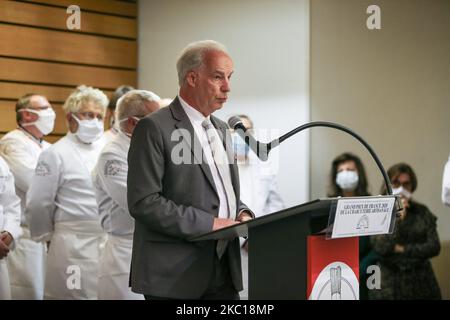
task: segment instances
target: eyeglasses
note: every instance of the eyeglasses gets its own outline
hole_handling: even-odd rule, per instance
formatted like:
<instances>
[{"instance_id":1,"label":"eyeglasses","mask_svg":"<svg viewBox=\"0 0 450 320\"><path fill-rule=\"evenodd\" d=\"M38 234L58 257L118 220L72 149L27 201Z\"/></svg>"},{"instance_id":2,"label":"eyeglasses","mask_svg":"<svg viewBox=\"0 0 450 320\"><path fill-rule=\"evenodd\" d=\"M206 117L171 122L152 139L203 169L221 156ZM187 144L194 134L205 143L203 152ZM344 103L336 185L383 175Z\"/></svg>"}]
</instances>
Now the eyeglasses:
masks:
<instances>
[{"instance_id":1,"label":"eyeglasses","mask_svg":"<svg viewBox=\"0 0 450 320\"><path fill-rule=\"evenodd\" d=\"M39 111L51 109L53 108L50 106L43 106L41 107L30 107L18 110L19 111L21 112L26 111L34 110L35 111Z\"/></svg>"},{"instance_id":2,"label":"eyeglasses","mask_svg":"<svg viewBox=\"0 0 450 320\"><path fill-rule=\"evenodd\" d=\"M395 188L397 188L401 186L406 189L408 189L410 190L412 186L411 181L407 181L401 182L397 179L392 181L392 186Z\"/></svg>"},{"instance_id":3,"label":"eyeglasses","mask_svg":"<svg viewBox=\"0 0 450 320\"><path fill-rule=\"evenodd\" d=\"M74 114L82 116L79 118L84 119L86 119L91 120L96 118L100 121L103 121L103 114L99 113L91 112L77 112Z\"/></svg>"}]
</instances>

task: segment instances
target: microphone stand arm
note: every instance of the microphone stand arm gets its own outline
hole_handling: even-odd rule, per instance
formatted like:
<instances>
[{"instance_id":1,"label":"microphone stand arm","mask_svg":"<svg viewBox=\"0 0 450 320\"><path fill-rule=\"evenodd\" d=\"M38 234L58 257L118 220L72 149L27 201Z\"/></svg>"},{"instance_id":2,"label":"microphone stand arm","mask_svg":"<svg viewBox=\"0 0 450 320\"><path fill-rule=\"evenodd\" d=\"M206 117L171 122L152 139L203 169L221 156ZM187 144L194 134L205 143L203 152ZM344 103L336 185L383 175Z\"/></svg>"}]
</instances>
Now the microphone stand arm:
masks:
<instances>
[{"instance_id":1,"label":"microphone stand arm","mask_svg":"<svg viewBox=\"0 0 450 320\"><path fill-rule=\"evenodd\" d=\"M333 128L338 130L343 131L349 134L358 140L369 152L376 163L383 176L387 191L389 195L392 195L392 188L390 183L389 178L381 162L376 154L370 145L360 136L356 133L350 129L344 126L330 122L319 121L307 123L298 127L283 135L279 138L272 141L266 144L267 156L271 150L276 147L281 143L292 136L303 130L314 127L324 127Z\"/></svg>"}]
</instances>

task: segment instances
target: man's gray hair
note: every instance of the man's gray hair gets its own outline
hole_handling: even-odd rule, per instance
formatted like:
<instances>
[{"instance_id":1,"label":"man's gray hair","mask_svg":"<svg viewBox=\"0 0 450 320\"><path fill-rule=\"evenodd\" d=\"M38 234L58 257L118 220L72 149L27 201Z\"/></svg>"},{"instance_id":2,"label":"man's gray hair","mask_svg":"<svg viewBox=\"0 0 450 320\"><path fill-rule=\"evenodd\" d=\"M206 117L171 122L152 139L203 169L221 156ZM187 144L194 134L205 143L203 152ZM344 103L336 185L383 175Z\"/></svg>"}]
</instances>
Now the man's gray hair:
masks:
<instances>
[{"instance_id":1,"label":"man's gray hair","mask_svg":"<svg viewBox=\"0 0 450 320\"><path fill-rule=\"evenodd\" d=\"M138 116L142 116L148 114L148 111L146 107L145 102L154 102L158 103L161 99L158 95L150 91L144 90L131 90L126 93L118 99L117 106L115 113L116 119L116 123L119 123L121 128L124 129L126 123L120 121L129 117Z\"/></svg>"},{"instance_id":2,"label":"man's gray hair","mask_svg":"<svg viewBox=\"0 0 450 320\"><path fill-rule=\"evenodd\" d=\"M176 64L178 76L179 85L182 86L185 82L186 76L188 72L194 70L198 68L202 65L204 53L208 51L219 51L228 54L228 52L225 46L218 42L213 40L204 40L200 41L194 42L186 46L181 52Z\"/></svg>"},{"instance_id":3,"label":"man's gray hair","mask_svg":"<svg viewBox=\"0 0 450 320\"><path fill-rule=\"evenodd\" d=\"M63 106L63 110L67 113L77 113L83 106L85 104L89 102L93 102L94 104L101 107L104 116L108 105L109 101L107 97L101 90L91 87L83 85L80 85L72 92L66 100Z\"/></svg>"},{"instance_id":4,"label":"man's gray hair","mask_svg":"<svg viewBox=\"0 0 450 320\"><path fill-rule=\"evenodd\" d=\"M28 93L19 98L16 104L15 110L16 112L16 121L19 125L22 121L22 112L19 112L22 110L30 107L31 98L34 96L38 95L34 93Z\"/></svg>"}]
</instances>

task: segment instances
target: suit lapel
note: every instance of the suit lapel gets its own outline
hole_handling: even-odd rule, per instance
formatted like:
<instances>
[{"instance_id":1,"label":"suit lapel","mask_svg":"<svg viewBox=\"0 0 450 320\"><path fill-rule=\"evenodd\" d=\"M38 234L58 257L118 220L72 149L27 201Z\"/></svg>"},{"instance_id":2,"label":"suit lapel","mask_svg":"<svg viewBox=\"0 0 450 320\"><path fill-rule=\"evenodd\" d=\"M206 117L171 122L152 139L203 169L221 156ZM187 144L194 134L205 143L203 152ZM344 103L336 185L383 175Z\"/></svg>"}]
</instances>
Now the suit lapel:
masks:
<instances>
[{"instance_id":1,"label":"suit lapel","mask_svg":"<svg viewBox=\"0 0 450 320\"><path fill-rule=\"evenodd\" d=\"M184 129L179 131L183 137L183 141L187 144L193 155L195 159L195 163L200 165L201 168L211 186L217 194L217 192L210 168L208 164L203 160L204 156L200 141L196 135L193 127L187 115L183 109L177 97L173 103L169 106L172 112L173 117L177 120L175 127L178 129ZM194 146L191 146L193 142Z\"/></svg>"}]
</instances>

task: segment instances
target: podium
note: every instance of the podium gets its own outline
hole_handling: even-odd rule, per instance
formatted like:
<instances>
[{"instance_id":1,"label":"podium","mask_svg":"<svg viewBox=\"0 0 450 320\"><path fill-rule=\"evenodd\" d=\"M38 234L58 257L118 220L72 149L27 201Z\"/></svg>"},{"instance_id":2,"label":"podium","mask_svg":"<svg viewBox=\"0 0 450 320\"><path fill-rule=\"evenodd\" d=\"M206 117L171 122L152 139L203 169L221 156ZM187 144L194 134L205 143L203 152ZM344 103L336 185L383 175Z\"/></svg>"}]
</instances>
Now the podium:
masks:
<instances>
[{"instance_id":1,"label":"podium","mask_svg":"<svg viewBox=\"0 0 450 320\"><path fill-rule=\"evenodd\" d=\"M249 299L254 300L302 300L307 299L307 236L332 232L338 201L346 198L328 198L316 200L273 213L229 227L197 236L189 240L193 241L216 240L221 239L232 239L236 237L248 237L249 281ZM396 198L390 217L390 230L392 230L395 219L395 214L398 210L399 206L396 196L380 196L378 197L359 197L351 198L363 201L367 199Z\"/></svg>"}]
</instances>

